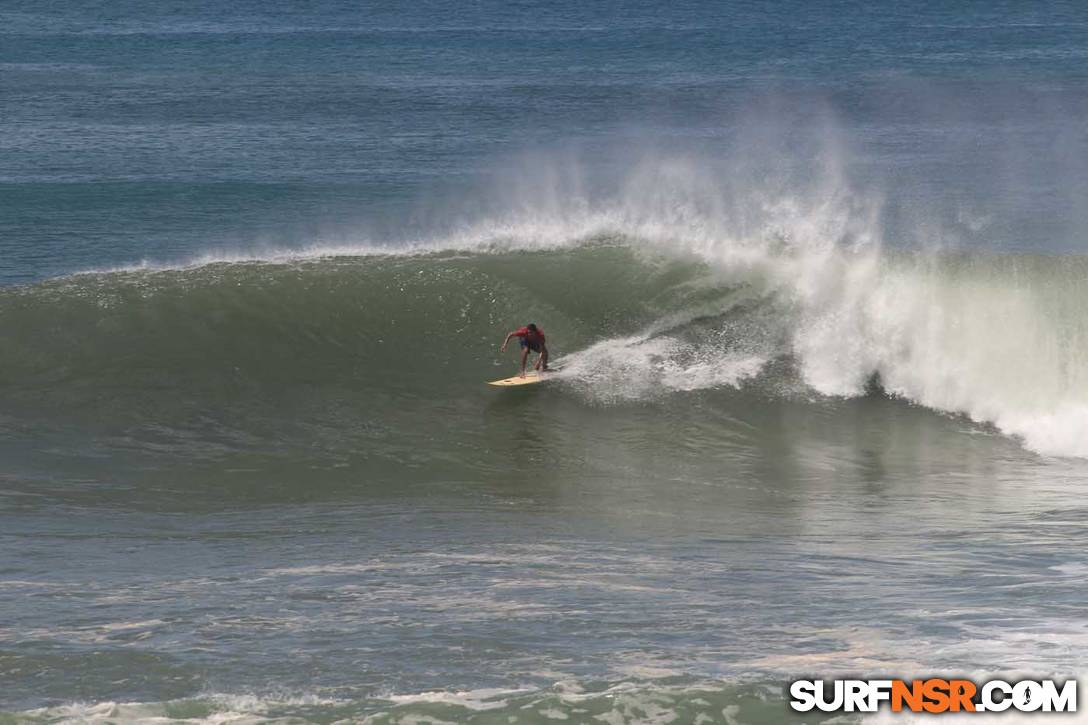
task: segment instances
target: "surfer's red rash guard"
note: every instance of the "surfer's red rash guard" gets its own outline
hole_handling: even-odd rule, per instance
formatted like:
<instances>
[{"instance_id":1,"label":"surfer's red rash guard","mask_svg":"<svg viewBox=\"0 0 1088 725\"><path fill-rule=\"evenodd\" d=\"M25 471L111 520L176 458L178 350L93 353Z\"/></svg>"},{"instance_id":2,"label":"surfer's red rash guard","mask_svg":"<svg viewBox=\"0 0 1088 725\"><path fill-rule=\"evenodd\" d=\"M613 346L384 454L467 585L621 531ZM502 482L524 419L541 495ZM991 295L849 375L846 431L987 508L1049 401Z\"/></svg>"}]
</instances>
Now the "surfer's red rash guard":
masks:
<instances>
[{"instance_id":1,"label":"surfer's red rash guard","mask_svg":"<svg viewBox=\"0 0 1088 725\"><path fill-rule=\"evenodd\" d=\"M532 333L527 327L523 327L512 333L516 336L522 338L528 338ZM536 339L543 343L546 341L543 331L539 328L537 328L536 335Z\"/></svg>"}]
</instances>

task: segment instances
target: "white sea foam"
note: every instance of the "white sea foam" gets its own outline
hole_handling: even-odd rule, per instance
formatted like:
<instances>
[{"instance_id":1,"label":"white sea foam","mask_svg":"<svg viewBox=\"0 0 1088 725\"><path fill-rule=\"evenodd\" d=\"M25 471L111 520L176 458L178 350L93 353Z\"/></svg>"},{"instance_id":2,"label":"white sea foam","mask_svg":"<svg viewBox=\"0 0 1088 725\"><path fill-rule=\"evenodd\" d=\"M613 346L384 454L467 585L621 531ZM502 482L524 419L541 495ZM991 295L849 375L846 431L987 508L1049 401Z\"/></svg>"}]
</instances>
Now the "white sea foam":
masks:
<instances>
[{"instance_id":1,"label":"white sea foam","mask_svg":"<svg viewBox=\"0 0 1088 725\"><path fill-rule=\"evenodd\" d=\"M500 709L506 706L509 697L535 691L535 688L520 688L512 689L485 688L476 690L462 691L432 691L407 695L390 695L387 699L396 704L434 703L462 707L470 710L477 711Z\"/></svg>"},{"instance_id":2,"label":"white sea foam","mask_svg":"<svg viewBox=\"0 0 1088 725\"><path fill-rule=\"evenodd\" d=\"M299 722L298 717L274 715L278 709L317 708L341 705L344 701L310 695L275 697L260 697L253 695L217 694L186 701L158 702L123 702L105 701L92 703L80 702L26 711L18 714L20 720L53 723L57 725L73 725L91 723L189 723L196 725L243 725L260 723ZM201 714L177 715L178 708L187 709L186 705L197 711L212 710Z\"/></svg>"},{"instance_id":3,"label":"white sea foam","mask_svg":"<svg viewBox=\"0 0 1088 725\"><path fill-rule=\"evenodd\" d=\"M747 354L725 354L712 347L702 347L667 336L653 337L638 336L604 341L564 358L561 377L597 400L645 399L671 391L688 391L724 387L737 387L741 382L758 374L767 359L762 356Z\"/></svg>"},{"instance_id":4,"label":"white sea foam","mask_svg":"<svg viewBox=\"0 0 1088 725\"><path fill-rule=\"evenodd\" d=\"M588 691L558 682L554 687L452 691L441 690L358 700L331 699L310 695L291 697L260 697L252 695L214 694L188 700L157 703L119 702L75 703L17 713L17 721L48 722L68 725L78 723L187 723L202 725L325 721L342 708L353 712L351 722L433 725L462 722L481 713L495 721L519 722L529 716L560 722L642 723L721 722L737 725L754 721L763 722L787 708L781 687L772 683L742 685L711 681L672 685L625 680ZM1005 712L991 715L972 713L970 722L1032 723L1052 721L1054 714ZM930 722L931 716L883 711L857 719L866 723ZM973 672L966 675L978 683L997 677L1008 680L1041 677L1038 673L1026 675ZM1061 721L1079 723L1088 721L1083 709L1077 713L1063 715ZM943 718L958 722L968 715L945 714ZM849 715L843 721L856 722Z\"/></svg>"}]
</instances>

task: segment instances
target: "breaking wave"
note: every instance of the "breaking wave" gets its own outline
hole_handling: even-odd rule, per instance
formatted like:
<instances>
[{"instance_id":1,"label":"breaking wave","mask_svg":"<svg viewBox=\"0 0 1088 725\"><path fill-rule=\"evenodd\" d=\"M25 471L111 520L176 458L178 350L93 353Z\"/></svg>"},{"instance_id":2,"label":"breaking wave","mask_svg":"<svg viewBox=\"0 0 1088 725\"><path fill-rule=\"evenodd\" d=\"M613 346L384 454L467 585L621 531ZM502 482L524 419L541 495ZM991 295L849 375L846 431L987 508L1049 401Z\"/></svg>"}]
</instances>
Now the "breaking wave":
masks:
<instances>
[{"instance_id":1,"label":"breaking wave","mask_svg":"<svg viewBox=\"0 0 1088 725\"><path fill-rule=\"evenodd\" d=\"M504 331L532 319L545 328L562 368L565 388L596 404L655 399L760 381L767 393L852 397L881 390L912 403L994 425L1040 454L1088 457L1088 324L1085 258L890 249L879 238L879 204L861 201L829 170L809 194L724 194L691 166L660 164L633 176L619 203L595 206L559 200L399 248L342 245L265 255L205 257L188 264L98 271L0 290L0 399L8 416L79 415L80 410L123 421L205 415L228 406L263 405L265 419L303 399L316 409L325 401L347 393L376 407L393 394L434 401L510 369L495 352Z\"/></svg>"}]
</instances>

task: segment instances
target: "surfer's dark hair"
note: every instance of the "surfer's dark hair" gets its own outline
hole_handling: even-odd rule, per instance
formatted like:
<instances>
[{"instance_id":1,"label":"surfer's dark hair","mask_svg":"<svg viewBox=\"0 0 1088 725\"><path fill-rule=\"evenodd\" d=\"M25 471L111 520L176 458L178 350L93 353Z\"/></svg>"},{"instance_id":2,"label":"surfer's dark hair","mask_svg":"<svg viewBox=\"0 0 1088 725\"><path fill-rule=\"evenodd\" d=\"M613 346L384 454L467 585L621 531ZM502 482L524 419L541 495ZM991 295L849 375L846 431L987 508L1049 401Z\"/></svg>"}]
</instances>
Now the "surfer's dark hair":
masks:
<instances>
[{"instance_id":1,"label":"surfer's dark hair","mask_svg":"<svg viewBox=\"0 0 1088 725\"><path fill-rule=\"evenodd\" d=\"M527 326L528 329L534 332L538 331L537 330L537 326L533 323L529 323Z\"/></svg>"}]
</instances>

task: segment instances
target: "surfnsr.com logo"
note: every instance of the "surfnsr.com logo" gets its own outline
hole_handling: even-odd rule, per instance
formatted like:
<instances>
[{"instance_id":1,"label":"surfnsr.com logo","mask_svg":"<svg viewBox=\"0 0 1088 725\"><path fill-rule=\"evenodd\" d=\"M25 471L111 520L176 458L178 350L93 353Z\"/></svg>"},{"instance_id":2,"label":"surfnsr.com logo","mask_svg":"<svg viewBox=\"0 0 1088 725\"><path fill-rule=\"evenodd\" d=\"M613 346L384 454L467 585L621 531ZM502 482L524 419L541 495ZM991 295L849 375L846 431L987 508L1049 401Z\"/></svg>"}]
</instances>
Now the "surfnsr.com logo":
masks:
<instances>
[{"instance_id":1,"label":"surfnsr.com logo","mask_svg":"<svg viewBox=\"0 0 1088 725\"><path fill-rule=\"evenodd\" d=\"M1061 683L1054 680L1023 680L1012 682L994 679L980 684L964 679L929 678L924 680L877 679L797 680L789 685L790 706L795 711L808 712L814 709L825 712L876 712L886 702L892 712L933 713L1001 712L1011 710L1022 712L1077 712L1077 682L1074 678Z\"/></svg>"}]
</instances>

